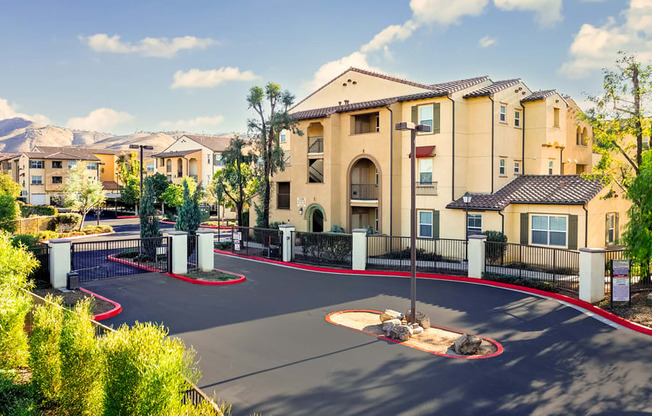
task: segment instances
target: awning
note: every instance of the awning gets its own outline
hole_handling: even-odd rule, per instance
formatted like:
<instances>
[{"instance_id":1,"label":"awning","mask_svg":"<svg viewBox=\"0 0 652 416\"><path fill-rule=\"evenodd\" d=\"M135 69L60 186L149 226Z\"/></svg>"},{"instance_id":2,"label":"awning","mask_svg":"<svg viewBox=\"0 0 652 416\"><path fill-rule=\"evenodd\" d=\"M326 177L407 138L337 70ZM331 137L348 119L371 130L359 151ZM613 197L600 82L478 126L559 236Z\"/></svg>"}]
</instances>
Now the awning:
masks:
<instances>
[{"instance_id":1,"label":"awning","mask_svg":"<svg viewBox=\"0 0 652 416\"><path fill-rule=\"evenodd\" d=\"M416 149L416 157L419 158L431 157L434 156L435 148L434 144L431 146L417 146ZM411 158L411 154L409 154L407 158Z\"/></svg>"}]
</instances>

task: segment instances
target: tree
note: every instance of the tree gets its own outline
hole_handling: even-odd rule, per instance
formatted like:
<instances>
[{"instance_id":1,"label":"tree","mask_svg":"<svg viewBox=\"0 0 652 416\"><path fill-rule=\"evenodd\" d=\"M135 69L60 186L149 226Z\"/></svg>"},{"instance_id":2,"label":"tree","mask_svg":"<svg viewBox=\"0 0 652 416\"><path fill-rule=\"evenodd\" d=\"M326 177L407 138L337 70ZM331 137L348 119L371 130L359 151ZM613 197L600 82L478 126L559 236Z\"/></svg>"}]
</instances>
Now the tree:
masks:
<instances>
[{"instance_id":1,"label":"tree","mask_svg":"<svg viewBox=\"0 0 652 416\"><path fill-rule=\"evenodd\" d=\"M17 199L20 195L22 189L21 185L13 181L10 175L0 172L0 195L6 195L10 196L14 199Z\"/></svg>"},{"instance_id":2,"label":"tree","mask_svg":"<svg viewBox=\"0 0 652 416\"><path fill-rule=\"evenodd\" d=\"M177 208L181 206L184 202L183 195L183 185L179 184L174 184L170 183L166 189L161 195L161 199L166 205L170 207ZM192 178L189 177L184 179L188 186L191 194L195 192L197 185L196 181Z\"/></svg>"},{"instance_id":3,"label":"tree","mask_svg":"<svg viewBox=\"0 0 652 416\"><path fill-rule=\"evenodd\" d=\"M139 203L140 195L140 162L135 152L129 152L129 153L119 155L117 159L117 170L116 175L118 180L121 197L122 202L126 205L132 207Z\"/></svg>"},{"instance_id":4,"label":"tree","mask_svg":"<svg viewBox=\"0 0 652 416\"><path fill-rule=\"evenodd\" d=\"M153 194L158 201L160 201L162 195L166 190L171 183L166 176L160 173L157 173L153 175L146 178L146 182L150 181L151 183Z\"/></svg>"},{"instance_id":5,"label":"tree","mask_svg":"<svg viewBox=\"0 0 652 416\"><path fill-rule=\"evenodd\" d=\"M593 129L594 141L594 152L601 154L601 159L594 169L594 173L599 174L605 182L614 183L625 192L639 171L644 150L643 137L650 135L650 100L652 96L652 67L643 65L633 56L620 52L620 57L616 62L616 70L603 69L603 95L588 97L595 106L579 117L589 122Z\"/></svg>"},{"instance_id":6,"label":"tree","mask_svg":"<svg viewBox=\"0 0 652 416\"><path fill-rule=\"evenodd\" d=\"M192 192L191 192L188 179L184 179L182 183L183 189L183 203L178 210L178 217L175 226L175 230L180 231L187 231L191 236L195 234L201 222L201 212L199 206L199 201L201 198L202 191L200 185Z\"/></svg>"},{"instance_id":7,"label":"tree","mask_svg":"<svg viewBox=\"0 0 652 416\"><path fill-rule=\"evenodd\" d=\"M139 207L140 229L140 238L157 237L161 236L159 228L159 223L156 210L154 206L154 202L156 198L155 191L155 185L153 177L145 178L145 184L143 196L143 200Z\"/></svg>"},{"instance_id":8,"label":"tree","mask_svg":"<svg viewBox=\"0 0 652 416\"><path fill-rule=\"evenodd\" d=\"M101 182L94 177L88 177L86 173L87 167L85 162L78 162L70 171L66 184L64 185L63 192L65 196L65 205L81 213L82 219L79 226L79 230L83 229L84 221L85 217L91 209L98 208L104 204L105 198L103 187Z\"/></svg>"},{"instance_id":9,"label":"tree","mask_svg":"<svg viewBox=\"0 0 652 416\"><path fill-rule=\"evenodd\" d=\"M303 134L296 127L298 123L288 112L294 101L294 97L288 90L282 91L280 85L270 82L264 87L256 86L252 87L247 98L249 108L253 108L257 115L257 119L249 119L247 123L248 129L257 140L258 151L263 163L258 176L262 179L259 181L258 192L262 194L263 202L262 213L263 217L261 222L265 227L269 227L269 208L271 196L271 177L279 170L284 170L284 161L283 152L279 143L279 136L282 129L290 130L299 135Z\"/></svg>"},{"instance_id":10,"label":"tree","mask_svg":"<svg viewBox=\"0 0 652 416\"><path fill-rule=\"evenodd\" d=\"M140 194L139 177L130 176L125 179L125 184L119 186L122 202L127 206L132 207L139 203L140 198Z\"/></svg>"},{"instance_id":11,"label":"tree","mask_svg":"<svg viewBox=\"0 0 652 416\"><path fill-rule=\"evenodd\" d=\"M15 232L17 228L16 220L20 214L20 209L14 197L10 195L0 195L0 230L4 230L11 233Z\"/></svg>"},{"instance_id":12,"label":"tree","mask_svg":"<svg viewBox=\"0 0 652 416\"><path fill-rule=\"evenodd\" d=\"M236 208L238 224L241 227L243 209L246 202L254 193L258 182L251 169L251 162L253 161L254 155L250 153L245 155L242 150L246 144L242 139L236 137L231 140L229 147L221 153L226 167L215 173L211 185L211 189L214 194L217 201L222 202L226 198L226 206Z\"/></svg>"}]
</instances>

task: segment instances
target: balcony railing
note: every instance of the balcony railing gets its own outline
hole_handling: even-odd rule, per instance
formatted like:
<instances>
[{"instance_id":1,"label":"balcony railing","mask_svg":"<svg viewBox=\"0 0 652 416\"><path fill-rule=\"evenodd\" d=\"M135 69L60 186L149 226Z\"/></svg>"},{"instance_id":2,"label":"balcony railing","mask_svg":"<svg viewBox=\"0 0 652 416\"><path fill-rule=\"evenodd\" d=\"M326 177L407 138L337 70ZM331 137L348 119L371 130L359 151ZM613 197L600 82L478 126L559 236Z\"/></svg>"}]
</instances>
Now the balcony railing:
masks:
<instances>
[{"instance_id":1,"label":"balcony railing","mask_svg":"<svg viewBox=\"0 0 652 416\"><path fill-rule=\"evenodd\" d=\"M351 199L358 200L378 200L378 184L351 184Z\"/></svg>"},{"instance_id":2,"label":"balcony railing","mask_svg":"<svg viewBox=\"0 0 652 416\"><path fill-rule=\"evenodd\" d=\"M308 149L308 153L323 153L323 137L321 136L314 136L312 137L308 137L308 142L309 146Z\"/></svg>"},{"instance_id":3,"label":"balcony railing","mask_svg":"<svg viewBox=\"0 0 652 416\"><path fill-rule=\"evenodd\" d=\"M417 182L416 185L416 195L436 196L437 194L437 182Z\"/></svg>"}]
</instances>

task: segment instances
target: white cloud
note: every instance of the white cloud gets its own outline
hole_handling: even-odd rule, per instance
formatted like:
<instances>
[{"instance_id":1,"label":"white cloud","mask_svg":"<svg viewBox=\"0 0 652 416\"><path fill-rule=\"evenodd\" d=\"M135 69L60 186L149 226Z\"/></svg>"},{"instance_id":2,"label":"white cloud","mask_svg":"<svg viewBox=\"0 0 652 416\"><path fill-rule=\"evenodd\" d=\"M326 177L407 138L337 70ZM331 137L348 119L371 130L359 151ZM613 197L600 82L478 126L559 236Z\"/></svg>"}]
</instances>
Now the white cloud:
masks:
<instances>
[{"instance_id":1,"label":"white cloud","mask_svg":"<svg viewBox=\"0 0 652 416\"><path fill-rule=\"evenodd\" d=\"M43 124L47 124L51 121L45 116L40 114L36 114L30 115L18 112L16 106L9 104L8 100L0 98L0 120L13 118L17 117Z\"/></svg>"},{"instance_id":2,"label":"white cloud","mask_svg":"<svg viewBox=\"0 0 652 416\"><path fill-rule=\"evenodd\" d=\"M486 48L495 44L496 41L495 38L492 38L488 36L485 36L481 38L478 43L480 47L485 48Z\"/></svg>"},{"instance_id":3,"label":"white cloud","mask_svg":"<svg viewBox=\"0 0 652 416\"><path fill-rule=\"evenodd\" d=\"M204 88L213 87L221 83L228 81L251 81L261 78L249 70L242 72L237 67L222 67L217 69L203 71L198 69L191 69L186 72L178 71L174 74L174 81L170 88L174 89L183 87L192 88Z\"/></svg>"},{"instance_id":4,"label":"white cloud","mask_svg":"<svg viewBox=\"0 0 652 416\"><path fill-rule=\"evenodd\" d=\"M86 44L92 49L97 52L126 53L139 53L144 56L170 58L177 54L180 50L203 49L219 43L218 41L208 38L199 38L192 36L176 37L171 39L163 37L157 38L146 37L135 44L121 41L120 35L109 36L106 34L97 34L86 37L80 35L79 39Z\"/></svg>"},{"instance_id":5,"label":"white cloud","mask_svg":"<svg viewBox=\"0 0 652 416\"><path fill-rule=\"evenodd\" d=\"M71 118L66 122L66 127L74 129L108 132L117 125L130 121L135 117L126 112L121 112L108 108L100 108L90 112L88 116Z\"/></svg>"},{"instance_id":6,"label":"white cloud","mask_svg":"<svg viewBox=\"0 0 652 416\"><path fill-rule=\"evenodd\" d=\"M387 27L380 32L369 42L361 47L360 51L364 53L382 49L388 44L396 40L403 40L411 36L412 32L416 27L416 24L411 20L402 25L392 25Z\"/></svg>"},{"instance_id":7,"label":"white cloud","mask_svg":"<svg viewBox=\"0 0 652 416\"><path fill-rule=\"evenodd\" d=\"M193 119L186 120L170 121L163 121L161 124L162 127L175 129L194 128L206 126L215 126L222 123L225 117L221 115L217 115L215 116L200 116Z\"/></svg>"},{"instance_id":8,"label":"white cloud","mask_svg":"<svg viewBox=\"0 0 652 416\"><path fill-rule=\"evenodd\" d=\"M365 69L376 72L382 72L380 69L372 66L367 62L367 55L359 50L350 55L334 61L331 61L321 66L316 72L311 85L312 89L315 89L330 81L334 77L343 72L350 67Z\"/></svg>"},{"instance_id":9,"label":"white cloud","mask_svg":"<svg viewBox=\"0 0 652 416\"><path fill-rule=\"evenodd\" d=\"M636 54L641 61L648 62L652 59L652 3L648 0L631 0L630 7L621 13L625 20L620 25L614 17L610 17L604 25L597 27L590 24L584 24L576 35L569 49L570 59L559 70L570 78L580 78L588 76L594 70L613 65L618 55L618 50Z\"/></svg>"},{"instance_id":10,"label":"white cloud","mask_svg":"<svg viewBox=\"0 0 652 416\"><path fill-rule=\"evenodd\" d=\"M561 12L562 8L562 0L494 0L494 5L500 9L510 11L514 10L529 11L535 12L535 19L539 25L546 27L551 26L559 22L563 19Z\"/></svg>"},{"instance_id":11,"label":"white cloud","mask_svg":"<svg viewBox=\"0 0 652 416\"><path fill-rule=\"evenodd\" d=\"M490 0L410 0L410 6L413 12L413 18L416 22L425 24L438 23L445 25L454 24L458 24L462 16L479 16L483 11Z\"/></svg>"}]
</instances>

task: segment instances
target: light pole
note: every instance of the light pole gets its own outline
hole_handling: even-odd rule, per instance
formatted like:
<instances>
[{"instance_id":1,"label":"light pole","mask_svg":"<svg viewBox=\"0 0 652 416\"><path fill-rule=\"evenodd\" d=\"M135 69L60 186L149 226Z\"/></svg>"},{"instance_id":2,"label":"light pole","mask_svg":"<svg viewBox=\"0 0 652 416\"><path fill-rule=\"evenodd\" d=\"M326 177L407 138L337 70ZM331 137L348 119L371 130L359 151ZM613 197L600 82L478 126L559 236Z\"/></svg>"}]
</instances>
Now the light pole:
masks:
<instances>
[{"instance_id":1,"label":"light pole","mask_svg":"<svg viewBox=\"0 0 652 416\"><path fill-rule=\"evenodd\" d=\"M396 124L396 130L402 131L409 130L411 133L411 149L410 153L411 163L411 202L410 221L411 261L410 265L411 277L411 309L410 323L416 323L416 233L417 222L416 213L416 146L415 144L417 132L431 132L431 126L421 124L417 125L411 122L402 122Z\"/></svg>"},{"instance_id":2,"label":"light pole","mask_svg":"<svg viewBox=\"0 0 652 416\"><path fill-rule=\"evenodd\" d=\"M465 257L468 262L468 237L469 239L468 232L468 208L472 198L470 194L467 191L463 196L462 198L465 205L465 232L466 248L466 252Z\"/></svg>"},{"instance_id":3,"label":"light pole","mask_svg":"<svg viewBox=\"0 0 652 416\"><path fill-rule=\"evenodd\" d=\"M103 162L97 162L96 164L97 176L97 180L101 182L100 173L100 166L105 165L105 163ZM96 218L97 224L99 227L100 223L100 211L99 206L95 208L96 214Z\"/></svg>"},{"instance_id":4,"label":"light pole","mask_svg":"<svg viewBox=\"0 0 652 416\"><path fill-rule=\"evenodd\" d=\"M154 150L153 146L149 145L144 145L132 144L128 146L131 149L140 149L140 199L142 199L143 195L143 151L144 149L149 150Z\"/></svg>"}]
</instances>

